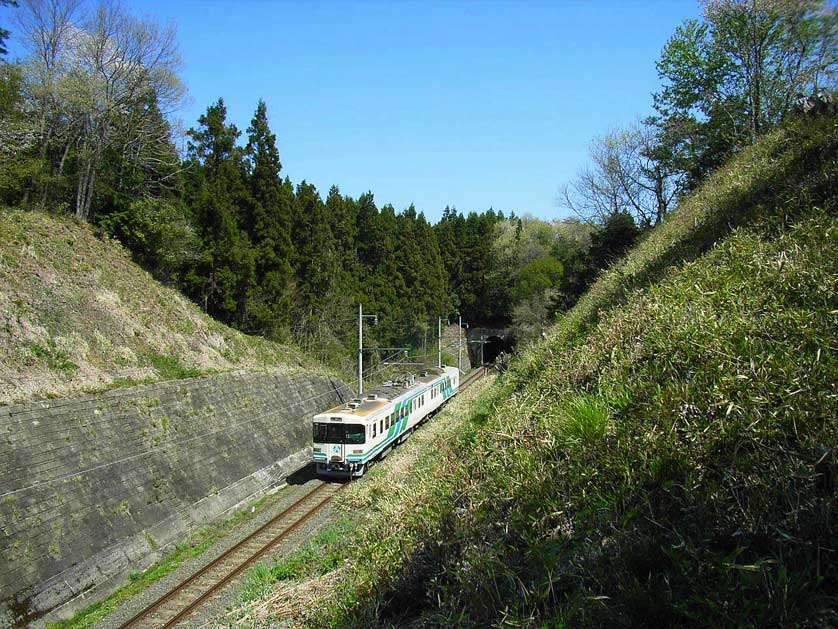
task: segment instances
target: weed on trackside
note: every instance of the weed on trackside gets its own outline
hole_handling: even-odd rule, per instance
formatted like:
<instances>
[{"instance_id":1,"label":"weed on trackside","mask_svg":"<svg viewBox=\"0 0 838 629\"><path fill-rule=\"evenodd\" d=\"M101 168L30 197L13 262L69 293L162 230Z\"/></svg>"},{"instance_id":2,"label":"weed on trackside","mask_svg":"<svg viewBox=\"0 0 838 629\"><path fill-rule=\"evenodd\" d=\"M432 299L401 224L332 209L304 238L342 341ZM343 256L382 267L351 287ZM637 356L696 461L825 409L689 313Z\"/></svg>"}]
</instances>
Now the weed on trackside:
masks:
<instances>
[{"instance_id":1,"label":"weed on trackside","mask_svg":"<svg viewBox=\"0 0 838 629\"><path fill-rule=\"evenodd\" d=\"M436 498L436 492L447 486L445 479L452 463L449 457L451 441L464 430L471 413L480 413L488 402L479 395L492 385L495 376L487 376L449 402L440 414L389 455L386 460L372 467L361 482L352 484L335 498L333 512L346 515L320 531L309 544L272 564L266 564L251 572L240 593L242 603L229 613L227 622L232 626L246 625L269 626L284 622L294 626L309 624L331 626L341 622L339 610L353 605L360 591L382 578L381 570L389 566L396 568L427 532L422 526L407 528L417 513L421 522L426 516L435 521L436 505L447 503Z\"/></svg>"},{"instance_id":2,"label":"weed on trackside","mask_svg":"<svg viewBox=\"0 0 838 629\"><path fill-rule=\"evenodd\" d=\"M259 499L251 504L251 509L242 510L226 520L203 527L191 535L185 542L178 544L172 552L143 571L137 571L131 574L128 582L106 598L79 611L71 619L48 623L49 629L83 629L90 627L120 607L127 601L150 585L174 571L187 560L201 554L207 550L234 528L250 520L262 511L264 506L275 499L273 494Z\"/></svg>"},{"instance_id":3,"label":"weed on trackside","mask_svg":"<svg viewBox=\"0 0 838 629\"><path fill-rule=\"evenodd\" d=\"M306 622L311 626L709 626L832 626L838 623L838 539L834 534L838 510L838 425L838 355L838 228L834 192L838 187L838 125L826 118L777 133L719 172L617 267L605 275L544 342L522 353L463 430L435 453L433 472L411 475L408 491L395 490L386 527L359 527L356 551L341 574L343 585L313 605ZM360 504L374 509L391 492L381 486Z\"/></svg>"}]
</instances>

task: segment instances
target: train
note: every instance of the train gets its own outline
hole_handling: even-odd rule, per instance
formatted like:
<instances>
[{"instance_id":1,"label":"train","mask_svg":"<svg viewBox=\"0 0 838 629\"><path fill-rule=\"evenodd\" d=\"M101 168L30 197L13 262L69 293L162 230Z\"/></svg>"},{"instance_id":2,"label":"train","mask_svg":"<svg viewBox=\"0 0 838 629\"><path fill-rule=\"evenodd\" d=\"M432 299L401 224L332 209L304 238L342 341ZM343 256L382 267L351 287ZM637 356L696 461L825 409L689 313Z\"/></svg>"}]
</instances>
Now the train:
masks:
<instances>
[{"instance_id":1,"label":"train","mask_svg":"<svg viewBox=\"0 0 838 629\"><path fill-rule=\"evenodd\" d=\"M312 439L313 459L318 475L349 478L362 476L372 461L385 457L393 446L406 440L415 428L433 415L448 399L457 394L460 382L460 370L455 367L444 366L383 383L360 398L353 398L344 404L313 416L313 435Z\"/></svg>"}]
</instances>

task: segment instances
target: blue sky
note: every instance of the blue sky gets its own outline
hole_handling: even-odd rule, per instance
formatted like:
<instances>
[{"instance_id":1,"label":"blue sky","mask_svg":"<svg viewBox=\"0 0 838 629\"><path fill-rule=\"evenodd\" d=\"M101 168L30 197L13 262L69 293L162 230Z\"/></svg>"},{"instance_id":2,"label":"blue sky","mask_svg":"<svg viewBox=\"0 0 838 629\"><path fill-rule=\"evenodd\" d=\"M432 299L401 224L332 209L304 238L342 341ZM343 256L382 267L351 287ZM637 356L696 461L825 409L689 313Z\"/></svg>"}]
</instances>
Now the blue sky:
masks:
<instances>
[{"instance_id":1,"label":"blue sky","mask_svg":"<svg viewBox=\"0 0 838 629\"><path fill-rule=\"evenodd\" d=\"M213 100L224 97L231 119L244 132L260 97L266 100L272 128L277 135L284 176L313 182L324 196L333 183L353 197L371 189L379 205L391 202L398 210L412 203L434 221L447 204L464 211L489 209L531 213L550 220L567 214L556 202L558 191L585 162L588 143L593 136L651 112L651 93L659 87L654 64L664 43L682 20L698 15L696 0L563 1L547 2L271 2L265 1L127 0L135 12L175 22L185 63L183 74L191 99L180 115L189 127Z\"/></svg>"}]
</instances>

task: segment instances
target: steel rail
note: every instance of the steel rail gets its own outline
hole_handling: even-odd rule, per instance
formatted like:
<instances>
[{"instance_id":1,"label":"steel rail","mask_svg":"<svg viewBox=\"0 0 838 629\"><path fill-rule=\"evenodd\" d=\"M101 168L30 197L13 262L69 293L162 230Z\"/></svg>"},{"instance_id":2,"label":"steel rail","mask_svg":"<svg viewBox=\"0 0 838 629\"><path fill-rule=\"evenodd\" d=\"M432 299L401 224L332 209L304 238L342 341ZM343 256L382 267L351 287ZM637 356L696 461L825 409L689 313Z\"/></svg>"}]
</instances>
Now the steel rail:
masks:
<instances>
[{"instance_id":1,"label":"steel rail","mask_svg":"<svg viewBox=\"0 0 838 629\"><path fill-rule=\"evenodd\" d=\"M183 592L199 579L212 570L218 567L265 531L278 524L302 504L316 495L331 484L323 482L288 507L187 578L139 612L121 626L120 629L127 629L136 625L156 612ZM206 600L215 594L261 557L321 510L341 489L327 496L311 508L241 562L161 626L165 628L172 627L185 619L201 606ZM468 375L459 388L462 391L488 373L488 367L481 366Z\"/></svg>"},{"instance_id":2,"label":"steel rail","mask_svg":"<svg viewBox=\"0 0 838 629\"><path fill-rule=\"evenodd\" d=\"M460 390L464 390L474 382L482 377L488 373L488 367L481 366L468 375L459 388Z\"/></svg>"},{"instance_id":3,"label":"steel rail","mask_svg":"<svg viewBox=\"0 0 838 629\"><path fill-rule=\"evenodd\" d=\"M277 515L180 583L139 612L121 626L121 629L137 626L144 618L149 617L180 594L201 577L220 565L266 530L278 524L303 503L316 495L331 484L323 482ZM216 593L260 557L290 534L332 500L336 491L307 511L289 526L253 553L249 557L203 593L162 626L172 627L192 613L208 598Z\"/></svg>"}]
</instances>

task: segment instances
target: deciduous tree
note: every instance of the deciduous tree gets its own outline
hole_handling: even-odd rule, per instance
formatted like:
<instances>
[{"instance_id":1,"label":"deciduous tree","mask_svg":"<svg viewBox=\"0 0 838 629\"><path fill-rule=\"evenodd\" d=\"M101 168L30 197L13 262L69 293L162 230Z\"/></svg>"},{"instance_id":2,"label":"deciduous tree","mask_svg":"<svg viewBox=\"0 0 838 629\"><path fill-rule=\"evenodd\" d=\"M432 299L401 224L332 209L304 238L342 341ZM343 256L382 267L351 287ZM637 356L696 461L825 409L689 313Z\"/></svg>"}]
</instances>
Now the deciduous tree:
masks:
<instances>
[{"instance_id":1,"label":"deciduous tree","mask_svg":"<svg viewBox=\"0 0 838 629\"><path fill-rule=\"evenodd\" d=\"M668 149L662 130L649 123L637 123L625 129L613 131L594 139L590 146L590 163L581 169L573 181L563 189L563 204L585 220L602 224L613 214L625 211L631 212L638 224L646 226L658 224L668 213L682 185L682 178Z\"/></svg>"},{"instance_id":2,"label":"deciduous tree","mask_svg":"<svg viewBox=\"0 0 838 629\"><path fill-rule=\"evenodd\" d=\"M659 125L668 135L693 185L740 147L752 142L788 114L798 98L817 94L821 89L834 89L838 70L838 9L824 0L708 0L703 3L703 19L684 22L665 46L657 63L658 74L665 84L655 97Z\"/></svg>"}]
</instances>

